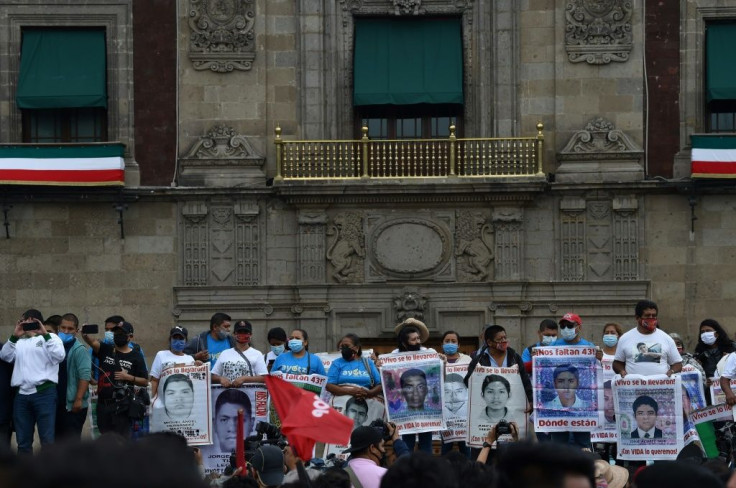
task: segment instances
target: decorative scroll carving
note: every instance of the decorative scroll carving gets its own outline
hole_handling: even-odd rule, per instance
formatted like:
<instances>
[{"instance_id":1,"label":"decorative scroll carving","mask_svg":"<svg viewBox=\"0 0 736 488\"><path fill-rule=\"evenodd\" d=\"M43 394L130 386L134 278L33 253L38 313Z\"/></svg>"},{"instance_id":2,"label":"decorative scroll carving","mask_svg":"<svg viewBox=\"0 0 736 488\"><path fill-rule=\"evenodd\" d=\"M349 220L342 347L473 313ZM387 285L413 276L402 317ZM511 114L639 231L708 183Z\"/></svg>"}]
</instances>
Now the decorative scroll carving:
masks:
<instances>
[{"instance_id":1,"label":"decorative scroll carving","mask_svg":"<svg viewBox=\"0 0 736 488\"><path fill-rule=\"evenodd\" d=\"M619 62L627 61L633 46L633 38L631 21L633 10L633 2L629 0L572 0L567 2L565 14L566 20L565 46L569 61L576 63L584 62L595 65L608 64L614 61Z\"/></svg>"},{"instance_id":2,"label":"decorative scroll carving","mask_svg":"<svg viewBox=\"0 0 736 488\"><path fill-rule=\"evenodd\" d=\"M191 148L186 157L190 159L246 159L263 161L265 157L256 151L246 137L239 134L231 127L216 125Z\"/></svg>"},{"instance_id":3,"label":"decorative scroll carving","mask_svg":"<svg viewBox=\"0 0 736 488\"><path fill-rule=\"evenodd\" d=\"M181 212L183 219L183 283L188 286L204 286L208 284L208 240L209 236L206 218L208 214L207 204L202 201L190 201L183 206Z\"/></svg>"},{"instance_id":4,"label":"decorative scroll carving","mask_svg":"<svg viewBox=\"0 0 736 488\"><path fill-rule=\"evenodd\" d=\"M583 198L567 197L562 200L560 206L561 213L560 220L561 233L560 237L561 267L561 280L566 281L581 281L585 279L586 259L585 232L585 214L586 202Z\"/></svg>"},{"instance_id":5,"label":"decorative scroll carving","mask_svg":"<svg viewBox=\"0 0 736 488\"><path fill-rule=\"evenodd\" d=\"M325 281L325 225L327 221L327 216L322 212L315 213L300 213L299 218L299 282L306 283L323 284Z\"/></svg>"},{"instance_id":6,"label":"decorative scroll carving","mask_svg":"<svg viewBox=\"0 0 736 488\"><path fill-rule=\"evenodd\" d=\"M340 283L359 283L363 281L363 264L365 256L365 240L362 228L362 215L350 212L345 212L335 216L327 231L327 235L331 237L326 256L332 267L331 278Z\"/></svg>"},{"instance_id":7,"label":"decorative scroll carving","mask_svg":"<svg viewBox=\"0 0 736 488\"><path fill-rule=\"evenodd\" d=\"M512 280L519 279L522 275L522 213L521 209L515 208L500 208L494 210L493 217L493 225L495 232L495 278L499 280Z\"/></svg>"},{"instance_id":8,"label":"decorative scroll carving","mask_svg":"<svg viewBox=\"0 0 736 488\"><path fill-rule=\"evenodd\" d=\"M638 203L637 198L633 197L616 197L613 202L613 241L614 280L622 281L639 279L639 258L638 253L639 249L638 228Z\"/></svg>"},{"instance_id":9,"label":"decorative scroll carving","mask_svg":"<svg viewBox=\"0 0 736 488\"><path fill-rule=\"evenodd\" d=\"M257 201L240 201L235 203L234 213L237 218L235 225L235 240L236 246L235 253L235 284L241 286L250 286L257 285L260 280L260 237L259 226L257 217L260 211Z\"/></svg>"},{"instance_id":10,"label":"decorative scroll carving","mask_svg":"<svg viewBox=\"0 0 736 488\"><path fill-rule=\"evenodd\" d=\"M393 0L393 3L395 11L395 15L410 14L414 15L418 15L425 12L421 9L422 1L420 0Z\"/></svg>"},{"instance_id":11,"label":"decorative scroll carving","mask_svg":"<svg viewBox=\"0 0 736 488\"><path fill-rule=\"evenodd\" d=\"M424 313L427 300L427 297L419 292L418 288L412 287L404 287L401 295L393 296L393 302L396 313L396 319L397 323L402 322L408 318L413 318L424 321Z\"/></svg>"},{"instance_id":12,"label":"decorative scroll carving","mask_svg":"<svg viewBox=\"0 0 736 488\"><path fill-rule=\"evenodd\" d=\"M457 211L456 224L456 244L455 255L457 259L457 273L458 281L480 282L492 279L492 266L494 257L493 228L488 218L480 213L474 213L470 211Z\"/></svg>"},{"instance_id":13,"label":"decorative scroll carving","mask_svg":"<svg viewBox=\"0 0 736 488\"><path fill-rule=\"evenodd\" d=\"M192 31L189 41L189 56L196 70L210 69L215 72L226 73L235 70L250 70L255 56L255 0L189 0L189 25Z\"/></svg>"},{"instance_id":14,"label":"decorative scroll carving","mask_svg":"<svg viewBox=\"0 0 736 488\"><path fill-rule=\"evenodd\" d=\"M602 117L598 117L587 124L584 129L576 132L561 152L562 154L569 153L582 153L586 154L605 153L640 153L643 150L635 144L628 136L621 131L616 129L614 124ZM606 154L606 157L610 157L610 154Z\"/></svg>"},{"instance_id":15,"label":"decorative scroll carving","mask_svg":"<svg viewBox=\"0 0 736 488\"><path fill-rule=\"evenodd\" d=\"M593 273L587 279L607 280L611 279L612 250L611 219L610 213L611 207L611 201L589 201L587 210L588 214L586 219L587 255L587 262L589 270Z\"/></svg>"}]
</instances>

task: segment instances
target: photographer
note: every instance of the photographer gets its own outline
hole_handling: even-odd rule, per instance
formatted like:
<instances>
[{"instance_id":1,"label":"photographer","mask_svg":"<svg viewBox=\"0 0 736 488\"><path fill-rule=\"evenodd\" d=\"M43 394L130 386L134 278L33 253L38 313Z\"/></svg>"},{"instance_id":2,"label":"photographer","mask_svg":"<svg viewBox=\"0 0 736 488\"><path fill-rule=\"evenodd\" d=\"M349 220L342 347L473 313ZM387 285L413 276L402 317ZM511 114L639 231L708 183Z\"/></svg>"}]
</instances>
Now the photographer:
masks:
<instances>
[{"instance_id":1,"label":"photographer","mask_svg":"<svg viewBox=\"0 0 736 488\"><path fill-rule=\"evenodd\" d=\"M94 352L100 360L100 374L98 386L97 422L100 433L111 432L116 432L127 438L131 437L131 405L134 401L134 386L146 387L148 383L148 372L141 351L130 347L129 342L133 334L133 326L127 322L123 322L112 328L114 345L109 344L90 338L88 334L82 334L85 342L91 346Z\"/></svg>"},{"instance_id":2,"label":"photographer","mask_svg":"<svg viewBox=\"0 0 736 488\"><path fill-rule=\"evenodd\" d=\"M483 464L487 463L491 450L495 442L497 451L500 447L500 445L505 443L503 439L509 439L505 442L518 442L519 438L519 430L517 424L514 422L509 422L502 420L493 426L493 427L487 434L487 436L479 455L476 461Z\"/></svg>"},{"instance_id":3,"label":"photographer","mask_svg":"<svg viewBox=\"0 0 736 488\"><path fill-rule=\"evenodd\" d=\"M378 488L382 478L386 471L388 453L386 444L392 441L394 452L397 457L408 454L409 450L404 441L400 439L396 426L392 423L387 423L377 420L367 427L359 427L352 431L350 442L350 448L342 452L351 454L347 465L344 469L349 474L353 487Z\"/></svg>"}]
</instances>

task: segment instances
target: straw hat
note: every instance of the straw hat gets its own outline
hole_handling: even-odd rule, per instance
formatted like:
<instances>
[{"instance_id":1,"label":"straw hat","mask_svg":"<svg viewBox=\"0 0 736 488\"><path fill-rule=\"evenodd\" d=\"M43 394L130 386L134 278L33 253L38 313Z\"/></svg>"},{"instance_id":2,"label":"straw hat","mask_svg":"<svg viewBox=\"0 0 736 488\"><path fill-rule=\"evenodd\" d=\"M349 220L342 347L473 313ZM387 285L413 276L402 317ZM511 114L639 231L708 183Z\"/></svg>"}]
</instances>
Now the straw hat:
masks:
<instances>
[{"instance_id":1,"label":"straw hat","mask_svg":"<svg viewBox=\"0 0 736 488\"><path fill-rule=\"evenodd\" d=\"M395 327L394 332L398 336L402 329L408 326L412 326L416 328L419 332L420 336L420 342L425 343L429 337L429 333L428 329L424 323L416 319L412 318L407 318L402 322Z\"/></svg>"},{"instance_id":2,"label":"straw hat","mask_svg":"<svg viewBox=\"0 0 736 488\"><path fill-rule=\"evenodd\" d=\"M609 464L608 462L599 459L595 461L595 478L602 477L607 480L608 488L624 488L628 480L629 474L628 469L618 466Z\"/></svg>"}]
</instances>

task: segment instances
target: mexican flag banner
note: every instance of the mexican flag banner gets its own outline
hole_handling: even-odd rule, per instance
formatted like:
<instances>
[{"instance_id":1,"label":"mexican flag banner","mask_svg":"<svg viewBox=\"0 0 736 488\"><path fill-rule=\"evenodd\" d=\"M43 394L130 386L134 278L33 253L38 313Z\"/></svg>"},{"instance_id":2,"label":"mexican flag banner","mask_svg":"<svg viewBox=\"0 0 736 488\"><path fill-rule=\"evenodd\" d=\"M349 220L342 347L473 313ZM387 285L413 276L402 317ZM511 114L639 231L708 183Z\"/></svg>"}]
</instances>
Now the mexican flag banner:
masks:
<instances>
[{"instance_id":1,"label":"mexican flag banner","mask_svg":"<svg viewBox=\"0 0 736 488\"><path fill-rule=\"evenodd\" d=\"M691 163L691 168L692 178L736 178L736 135L715 135L691 135L692 150Z\"/></svg>"}]
</instances>

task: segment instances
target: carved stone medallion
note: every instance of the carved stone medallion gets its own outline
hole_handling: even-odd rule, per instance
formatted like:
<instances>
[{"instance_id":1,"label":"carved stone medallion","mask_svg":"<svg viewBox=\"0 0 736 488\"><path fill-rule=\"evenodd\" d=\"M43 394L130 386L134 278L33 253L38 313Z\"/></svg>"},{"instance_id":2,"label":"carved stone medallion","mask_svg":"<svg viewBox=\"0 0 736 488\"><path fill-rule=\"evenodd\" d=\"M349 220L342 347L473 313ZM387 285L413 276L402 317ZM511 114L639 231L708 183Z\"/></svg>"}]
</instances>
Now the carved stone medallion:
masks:
<instances>
[{"instance_id":1,"label":"carved stone medallion","mask_svg":"<svg viewBox=\"0 0 736 488\"><path fill-rule=\"evenodd\" d=\"M585 62L589 64L607 64L613 61L622 62L627 61L633 46L633 39L631 19L633 11L632 1L628 0L572 0L567 2L565 14L566 22L565 45L569 60L574 63Z\"/></svg>"},{"instance_id":2,"label":"carved stone medallion","mask_svg":"<svg viewBox=\"0 0 736 488\"><path fill-rule=\"evenodd\" d=\"M216 72L225 73L235 70L250 70L255 56L255 0L190 0L189 17L189 25L192 31L189 41L189 56L196 70L209 69Z\"/></svg>"}]
</instances>

